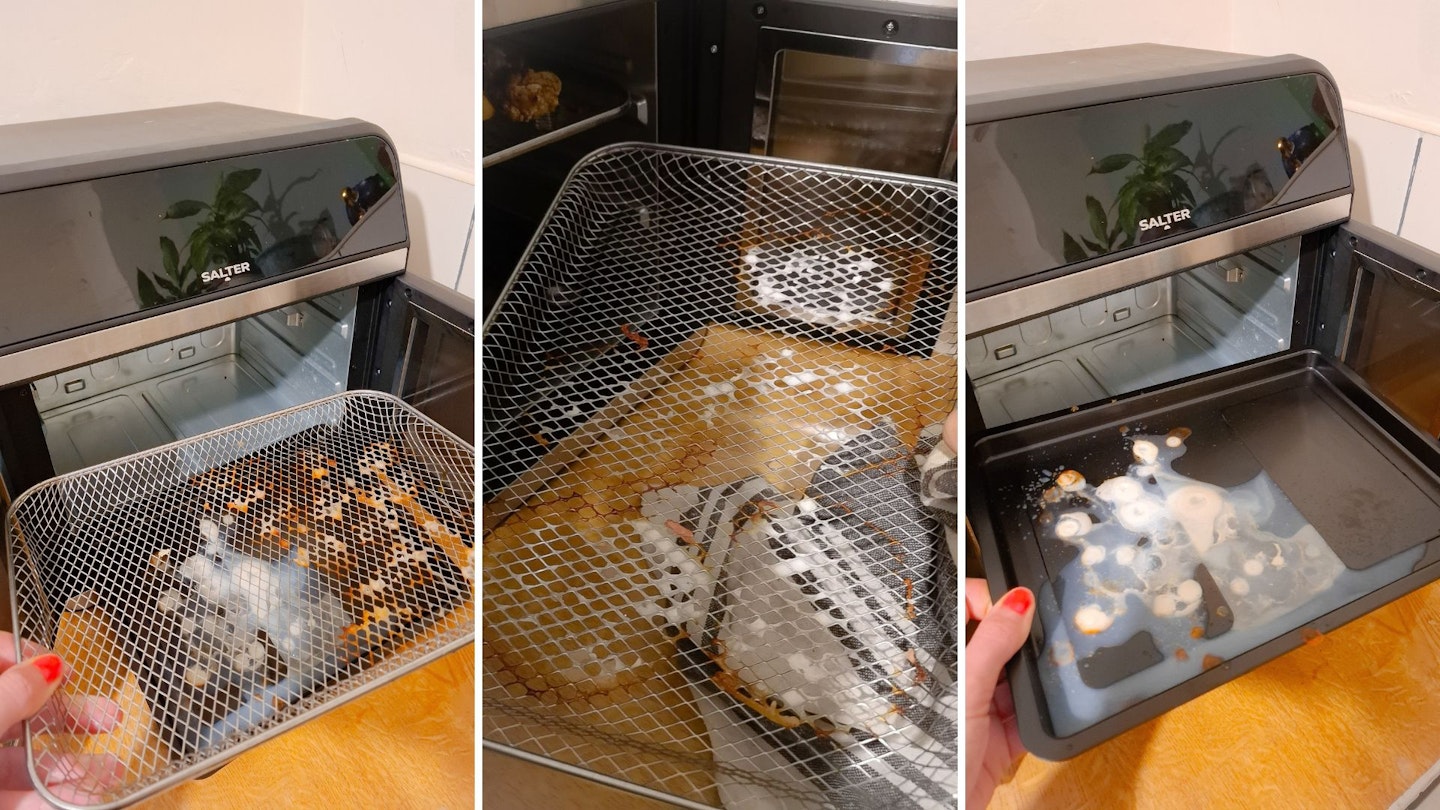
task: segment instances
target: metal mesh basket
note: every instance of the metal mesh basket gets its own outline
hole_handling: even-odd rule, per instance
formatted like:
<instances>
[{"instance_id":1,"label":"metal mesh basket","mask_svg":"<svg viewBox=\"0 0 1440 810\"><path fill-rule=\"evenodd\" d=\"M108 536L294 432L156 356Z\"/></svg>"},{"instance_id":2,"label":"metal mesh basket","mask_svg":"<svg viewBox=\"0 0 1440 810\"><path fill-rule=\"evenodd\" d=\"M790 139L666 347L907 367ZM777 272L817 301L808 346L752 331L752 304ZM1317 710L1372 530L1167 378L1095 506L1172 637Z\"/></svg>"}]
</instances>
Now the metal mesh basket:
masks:
<instances>
[{"instance_id":1,"label":"metal mesh basket","mask_svg":"<svg viewBox=\"0 0 1440 810\"><path fill-rule=\"evenodd\" d=\"M9 517L7 551L14 578L12 601L16 634L53 648L69 661L73 672L53 701L55 710L30 721L26 738L33 776L58 759L101 755L118 759L117 778L98 775L60 790L42 787L48 799L63 806L122 806L208 771L227 758L473 640L474 450L394 397L372 392L350 392L44 482L16 499ZM105 695L120 704L125 720L112 733L74 734L63 721L65 703L87 693Z\"/></svg>"},{"instance_id":2,"label":"metal mesh basket","mask_svg":"<svg viewBox=\"0 0 1440 810\"><path fill-rule=\"evenodd\" d=\"M917 492L918 465L956 400L957 194L953 183L686 149L624 144L595 152L573 170L483 336L483 735L486 745L691 806L953 806L957 795L955 563Z\"/></svg>"}]
</instances>

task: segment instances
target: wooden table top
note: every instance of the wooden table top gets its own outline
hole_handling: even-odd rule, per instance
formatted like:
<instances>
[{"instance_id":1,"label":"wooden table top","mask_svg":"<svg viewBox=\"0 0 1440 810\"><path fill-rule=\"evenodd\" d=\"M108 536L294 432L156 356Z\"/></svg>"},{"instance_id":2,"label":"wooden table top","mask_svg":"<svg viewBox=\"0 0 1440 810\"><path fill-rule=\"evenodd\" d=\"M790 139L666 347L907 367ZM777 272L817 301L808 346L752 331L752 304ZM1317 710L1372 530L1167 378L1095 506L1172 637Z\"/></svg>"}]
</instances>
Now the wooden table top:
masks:
<instances>
[{"instance_id":1,"label":"wooden table top","mask_svg":"<svg viewBox=\"0 0 1440 810\"><path fill-rule=\"evenodd\" d=\"M1372 810L1389 806L1440 758L1440 585L1431 584L1071 760L1054 764L1027 755L1011 781L997 790L989 806L995 810L1167 808L1311 808Z\"/></svg>"},{"instance_id":2,"label":"wooden table top","mask_svg":"<svg viewBox=\"0 0 1440 810\"><path fill-rule=\"evenodd\" d=\"M473 644L448 655L243 754L212 775L182 785L141 804L145 810L252 808L371 808L431 810L475 807L475 668Z\"/></svg>"}]
</instances>

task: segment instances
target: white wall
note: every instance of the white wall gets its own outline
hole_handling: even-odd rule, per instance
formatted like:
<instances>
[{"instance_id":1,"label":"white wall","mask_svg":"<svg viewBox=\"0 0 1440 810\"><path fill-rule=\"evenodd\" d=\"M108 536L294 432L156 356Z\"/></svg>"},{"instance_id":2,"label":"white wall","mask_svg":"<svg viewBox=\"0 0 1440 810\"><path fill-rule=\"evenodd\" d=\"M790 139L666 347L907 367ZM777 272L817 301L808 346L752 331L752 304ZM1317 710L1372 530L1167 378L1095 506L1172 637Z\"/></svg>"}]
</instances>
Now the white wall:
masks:
<instances>
[{"instance_id":1,"label":"white wall","mask_svg":"<svg viewBox=\"0 0 1440 810\"><path fill-rule=\"evenodd\" d=\"M1440 51L1431 44L1440 27L1440 6L1419 0L1373 0L1359 5L1351 0L1270 0L1264 3L1230 0L1204 8L1135 0L1096 0L1086 3L1056 3L1049 0L970 0L965 4L967 60L1139 42L1152 42L1263 55L1294 53L1317 59L1335 75L1346 113L1356 185L1354 217L1387 229L1428 248L1440 252Z\"/></svg>"},{"instance_id":2,"label":"white wall","mask_svg":"<svg viewBox=\"0 0 1440 810\"><path fill-rule=\"evenodd\" d=\"M473 251L468 249L474 210L474 7L465 0L429 0L423 4L354 0L252 0L240 6L160 0L137 3L105 3L77 0L32 3L4 2L0 28L0 124L105 113L210 101L223 101L320 116L367 118L388 131L400 152L412 241L410 270L474 296Z\"/></svg>"},{"instance_id":3,"label":"white wall","mask_svg":"<svg viewBox=\"0 0 1440 810\"><path fill-rule=\"evenodd\" d=\"M1262 4L1232 0L1234 50L1259 54L1298 53L1318 60L1334 74L1346 112L1357 190L1354 216L1396 233L1430 249L1440 251L1440 80L1440 52L1432 43L1440 27L1440 7L1421 0L1371 0L1361 5L1343 0L1275 0Z\"/></svg>"},{"instance_id":4,"label":"white wall","mask_svg":"<svg viewBox=\"0 0 1440 810\"><path fill-rule=\"evenodd\" d=\"M287 0L253 0L244 5L244 14L229 4L207 4L173 0L149 0L141 4L55 0L51 2L4 2L0 29L0 124L142 109L217 100L290 111L297 110L300 99L299 73L302 35L302 23Z\"/></svg>"},{"instance_id":5,"label":"white wall","mask_svg":"<svg viewBox=\"0 0 1440 810\"><path fill-rule=\"evenodd\" d=\"M1227 50L1230 39L1230 15L1224 2L1209 5L1156 3L1152 0L1093 0L1089 2L1056 2L1052 0L966 0L965 9L965 59L972 60L1144 42L1220 50Z\"/></svg>"},{"instance_id":6,"label":"white wall","mask_svg":"<svg viewBox=\"0 0 1440 810\"><path fill-rule=\"evenodd\" d=\"M379 0L305 0L299 112L328 117L352 116L366 119L386 129L399 151L412 243L409 269L474 297L474 246L470 234L475 211L475 85L475 8L472 0L429 0L421 4Z\"/></svg>"}]
</instances>

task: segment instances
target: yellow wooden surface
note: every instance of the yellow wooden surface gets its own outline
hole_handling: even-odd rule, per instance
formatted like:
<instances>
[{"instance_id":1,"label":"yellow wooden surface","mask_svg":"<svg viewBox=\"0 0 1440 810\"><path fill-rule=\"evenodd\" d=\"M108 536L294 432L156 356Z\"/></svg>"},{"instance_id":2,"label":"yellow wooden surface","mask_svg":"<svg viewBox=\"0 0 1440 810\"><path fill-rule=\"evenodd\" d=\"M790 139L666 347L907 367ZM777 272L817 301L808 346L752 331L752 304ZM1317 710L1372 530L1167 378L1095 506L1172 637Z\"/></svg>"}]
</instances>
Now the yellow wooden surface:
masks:
<instances>
[{"instance_id":1,"label":"yellow wooden surface","mask_svg":"<svg viewBox=\"0 0 1440 810\"><path fill-rule=\"evenodd\" d=\"M485 750L481 755L482 781L482 806L487 810L629 810L666 810L674 805L604 785L514 757Z\"/></svg>"},{"instance_id":2,"label":"yellow wooden surface","mask_svg":"<svg viewBox=\"0 0 1440 810\"><path fill-rule=\"evenodd\" d=\"M475 806L475 646L468 645L238 756L209 776L182 784L136 806L151 810L318 807L371 808L470 808ZM67 688L76 693L107 696L120 704L124 717L117 729L85 738L85 751L115 754L136 774L168 768L169 757L134 675L127 671L118 637L104 610L90 609L62 613L54 649L68 661L71 673Z\"/></svg>"},{"instance_id":3,"label":"yellow wooden surface","mask_svg":"<svg viewBox=\"0 0 1440 810\"><path fill-rule=\"evenodd\" d=\"M475 775L474 646L467 646L240 756L209 777L187 783L136 806L146 810L252 808L370 808L436 810L476 807Z\"/></svg>"},{"instance_id":4,"label":"yellow wooden surface","mask_svg":"<svg viewBox=\"0 0 1440 810\"><path fill-rule=\"evenodd\" d=\"M1010 783L998 789L989 807L999 810L1103 809L1310 808L1371 810L1387 807L1440 758L1440 583L1426 587L1071 760L1055 764L1027 756Z\"/></svg>"}]
</instances>

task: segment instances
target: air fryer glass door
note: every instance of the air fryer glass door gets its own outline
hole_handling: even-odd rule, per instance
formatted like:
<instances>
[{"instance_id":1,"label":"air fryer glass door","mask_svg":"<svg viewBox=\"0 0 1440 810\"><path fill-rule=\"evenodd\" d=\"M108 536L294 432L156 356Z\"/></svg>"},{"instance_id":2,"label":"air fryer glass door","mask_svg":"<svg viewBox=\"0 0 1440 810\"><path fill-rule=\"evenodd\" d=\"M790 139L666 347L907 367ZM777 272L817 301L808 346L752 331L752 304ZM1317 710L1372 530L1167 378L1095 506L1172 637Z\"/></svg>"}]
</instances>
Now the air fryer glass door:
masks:
<instances>
[{"instance_id":1,"label":"air fryer glass door","mask_svg":"<svg viewBox=\"0 0 1440 810\"><path fill-rule=\"evenodd\" d=\"M766 28L761 33L751 144L752 153L924 176L953 177L956 151L958 55L952 50Z\"/></svg>"},{"instance_id":2,"label":"air fryer glass door","mask_svg":"<svg viewBox=\"0 0 1440 810\"><path fill-rule=\"evenodd\" d=\"M423 279L404 276L392 283L386 292L386 307L375 356L373 387L394 394L467 442L474 444L475 348L474 325L474 301L456 292Z\"/></svg>"},{"instance_id":3,"label":"air fryer glass door","mask_svg":"<svg viewBox=\"0 0 1440 810\"><path fill-rule=\"evenodd\" d=\"M1353 243L1353 287L1346 291L1349 307L1341 359L1364 378L1376 393L1413 425L1433 437L1440 437L1440 361L1435 350L1440 340L1440 256L1403 256L1402 252L1416 254L1414 246L1402 246L1396 238L1379 244L1373 237L1361 237Z\"/></svg>"}]
</instances>

